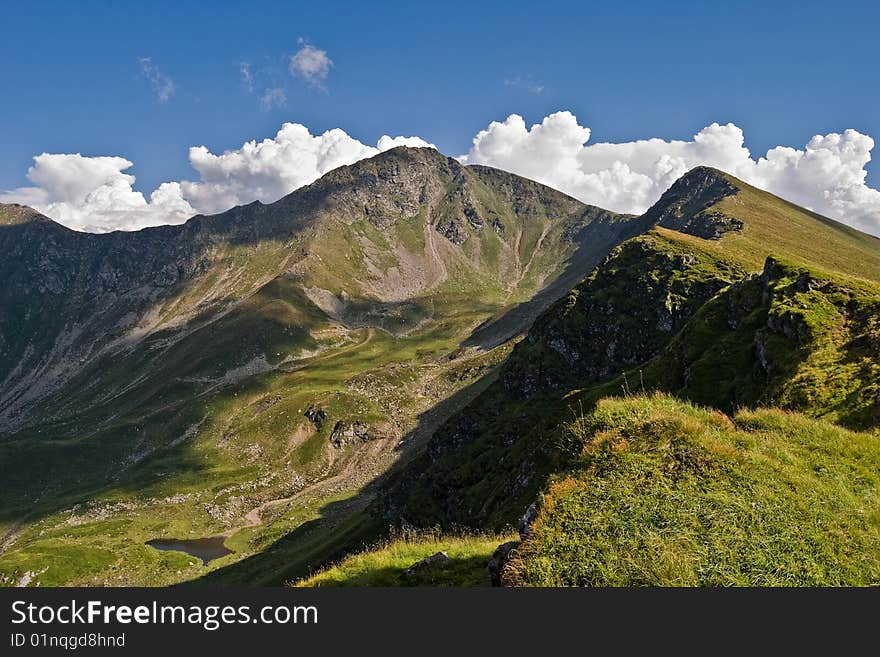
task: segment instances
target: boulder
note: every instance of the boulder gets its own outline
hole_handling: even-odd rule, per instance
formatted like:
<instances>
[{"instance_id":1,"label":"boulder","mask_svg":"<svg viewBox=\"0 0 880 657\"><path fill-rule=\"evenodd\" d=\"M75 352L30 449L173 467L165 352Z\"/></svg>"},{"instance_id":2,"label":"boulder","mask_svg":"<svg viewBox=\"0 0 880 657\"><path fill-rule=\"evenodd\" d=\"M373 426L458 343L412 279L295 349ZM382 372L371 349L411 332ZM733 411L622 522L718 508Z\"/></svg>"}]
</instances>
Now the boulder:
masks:
<instances>
[{"instance_id":1,"label":"boulder","mask_svg":"<svg viewBox=\"0 0 880 657\"><path fill-rule=\"evenodd\" d=\"M336 447L341 449L350 444L360 441L366 441L372 439L371 427L367 424L357 420L353 422L339 421L335 424L330 436L331 443Z\"/></svg>"},{"instance_id":2,"label":"boulder","mask_svg":"<svg viewBox=\"0 0 880 657\"><path fill-rule=\"evenodd\" d=\"M406 579L411 579L415 577L434 566L446 564L451 560L446 551L440 551L413 564L404 571L403 576Z\"/></svg>"},{"instance_id":3,"label":"boulder","mask_svg":"<svg viewBox=\"0 0 880 657\"><path fill-rule=\"evenodd\" d=\"M487 569L489 572L491 584L494 587L503 586L502 575L505 566L509 559L511 552L521 544L517 541L511 541L502 544L494 551L487 563Z\"/></svg>"},{"instance_id":4,"label":"boulder","mask_svg":"<svg viewBox=\"0 0 880 657\"><path fill-rule=\"evenodd\" d=\"M305 413L305 416L315 425L318 430L320 430L327 419L327 414L325 410L311 405Z\"/></svg>"}]
</instances>

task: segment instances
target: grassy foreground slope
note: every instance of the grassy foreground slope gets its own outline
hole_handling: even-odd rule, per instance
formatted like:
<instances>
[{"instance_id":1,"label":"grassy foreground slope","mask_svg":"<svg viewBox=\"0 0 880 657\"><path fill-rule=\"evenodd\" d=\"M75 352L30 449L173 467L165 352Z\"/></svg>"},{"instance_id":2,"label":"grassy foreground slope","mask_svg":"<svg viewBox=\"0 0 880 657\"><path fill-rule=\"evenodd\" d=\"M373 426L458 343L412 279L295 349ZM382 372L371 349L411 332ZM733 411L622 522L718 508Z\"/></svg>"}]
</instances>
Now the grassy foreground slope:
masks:
<instances>
[{"instance_id":1,"label":"grassy foreground slope","mask_svg":"<svg viewBox=\"0 0 880 657\"><path fill-rule=\"evenodd\" d=\"M653 585L778 586L877 585L880 581L880 440L877 436L849 431L828 423L777 410L741 410L733 418L662 395L602 399L594 411L569 425L570 438L583 448L571 472L556 479L540 498L530 536L519 546L506 566L504 577L508 584L547 586L572 585L611 586Z\"/></svg>"},{"instance_id":2,"label":"grassy foreground slope","mask_svg":"<svg viewBox=\"0 0 880 657\"><path fill-rule=\"evenodd\" d=\"M880 584L880 434L849 431L828 422L777 409L739 410L733 417L658 393L601 399L593 410L565 426L563 439L577 456L567 469L555 475L539 497L524 539L512 549L501 574L507 586L827 586ZM295 583L299 586L484 586L489 584L488 563L497 547L514 539L507 535L462 536L429 534L401 537L347 558L336 565ZM450 558L406 574L408 568L441 550Z\"/></svg>"},{"instance_id":3,"label":"grassy foreground slope","mask_svg":"<svg viewBox=\"0 0 880 657\"><path fill-rule=\"evenodd\" d=\"M322 586L439 586L489 586L490 581L486 563L500 543L512 540L513 536L495 535L434 536L427 535L393 539L375 548L350 556L339 563L312 576L298 581L294 584L301 587ZM441 551L448 556L450 560L427 565L408 575L405 571L415 564Z\"/></svg>"}]
</instances>

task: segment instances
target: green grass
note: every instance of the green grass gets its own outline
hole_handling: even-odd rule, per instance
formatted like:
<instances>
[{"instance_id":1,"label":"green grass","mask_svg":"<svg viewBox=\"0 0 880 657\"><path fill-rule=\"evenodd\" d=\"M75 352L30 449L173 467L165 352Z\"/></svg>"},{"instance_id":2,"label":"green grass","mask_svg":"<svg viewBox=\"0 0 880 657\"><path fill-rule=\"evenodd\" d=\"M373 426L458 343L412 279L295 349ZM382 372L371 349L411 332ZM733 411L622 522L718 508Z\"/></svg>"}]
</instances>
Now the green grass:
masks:
<instances>
[{"instance_id":1,"label":"green grass","mask_svg":"<svg viewBox=\"0 0 880 657\"><path fill-rule=\"evenodd\" d=\"M744 221L743 232L729 232L719 240L706 240L662 228L655 229L661 234L715 253L719 257L739 263L753 271L758 271L769 254L798 264L842 274L847 277L880 282L880 239L866 234L807 210L727 175L739 190L736 195L726 197L712 208Z\"/></svg>"},{"instance_id":2,"label":"green grass","mask_svg":"<svg viewBox=\"0 0 880 657\"><path fill-rule=\"evenodd\" d=\"M509 582L522 585L629 586L798 586L877 585L880 581L880 441L876 436L848 431L832 424L777 410L744 410L731 417L661 395L603 399L594 411L569 425L569 439L581 447L581 455L569 474L557 477L542 496L532 536L521 545L506 574Z\"/></svg>"},{"instance_id":3,"label":"green grass","mask_svg":"<svg viewBox=\"0 0 880 657\"><path fill-rule=\"evenodd\" d=\"M347 557L339 563L295 583L297 587L341 586L372 587L417 586L450 587L477 587L490 585L487 563L491 555L500 544L513 540L514 536L496 535L468 535L460 536L428 535L415 535L388 540L369 550ZM449 561L428 566L408 578L404 573L407 568L423 559L442 551L448 555Z\"/></svg>"},{"instance_id":4,"label":"green grass","mask_svg":"<svg viewBox=\"0 0 880 657\"><path fill-rule=\"evenodd\" d=\"M4 463L17 463L15 484L23 490L42 481L53 482L49 474L63 473L54 481L57 491L32 505L12 549L0 556L0 573L18 577L27 570L46 571L38 578L44 585L114 583L169 583L206 574L200 563L191 566L184 555L157 552L142 543L157 536L206 537L226 530L229 526L205 513L206 504L228 513L231 522L264 500L290 495L295 476L312 483L342 470L357 453L358 445L341 450L329 446L329 435L336 420L359 420L377 424L393 415L406 428L418 411L416 385L424 367L433 372L435 360L458 346L436 328L402 341L377 331L371 342L330 352L299 370L256 375L204 398L191 398L177 418L160 405L139 408L139 420L109 427L78 437L72 444L28 440L4 445ZM231 542L236 554L211 563L209 571L266 549L287 533L314 519L319 499L289 509L258 530L248 530ZM298 573L332 553L342 533L326 535L313 552L306 549L311 538L297 542L297 558L276 555L264 572L251 572L249 582L280 582L285 572ZM112 477L130 444L149 428L160 448L146 460L124 471L124 478ZM126 520L109 524L87 516L74 532L68 523L69 509L84 498L109 509L109 516ZM288 440L302 427L313 430L303 414L312 402L327 408L329 419L323 428L291 450ZM181 435L192 420L205 419L192 439L174 448L161 449L161 436ZM436 393L448 396L472 381L467 376L446 378ZM2 509L8 518L22 518L20 505L12 499ZM176 494L190 496L176 504L161 501ZM64 569L54 555L63 545ZM41 475L35 478L32 465L39 463ZM311 559L294 569L302 554ZM104 550L105 560L97 560L95 550ZM456 371L465 366L460 362L451 364ZM114 511L116 503L127 505Z\"/></svg>"},{"instance_id":5,"label":"green grass","mask_svg":"<svg viewBox=\"0 0 880 657\"><path fill-rule=\"evenodd\" d=\"M427 213L425 209L421 208L417 216L410 218L403 218L394 225L394 230L401 245L411 253L416 254L424 254L425 246L424 226L427 219Z\"/></svg>"},{"instance_id":6,"label":"green grass","mask_svg":"<svg viewBox=\"0 0 880 657\"><path fill-rule=\"evenodd\" d=\"M359 420L378 425L392 418L404 431L414 427L427 404L439 403L492 371L509 349L445 361L471 329L498 307L479 300L437 292L435 320L414 334L398 339L380 330L342 331L345 340L330 341L330 349L312 358L208 390L206 383L184 383L185 378L215 377L260 353L277 363L284 357L316 344L308 334L327 330L327 322L289 279L280 278L263 288L240 308L214 324L185 338L155 358L149 342L101 371L101 385L117 393L110 403L115 415L102 404L92 406L95 392L87 374L49 419L1 443L0 456L11 472L0 509L5 525L20 521L13 545L0 556L0 576L15 579L32 570L41 585L166 584L203 578L223 583L276 584L304 574L349 546L357 547L379 535L359 500L329 514L321 511L337 493L310 497L269 514L266 525L240 532L227 541L235 552L206 566L184 554L158 551L143 544L154 537L198 538L226 531L262 501L291 495L297 478L311 485L342 471L367 445L339 450L328 445L334 422ZM316 432L303 414L312 403L328 409L329 421ZM132 449L156 448L141 462L120 468ZM337 495L357 495L362 482L342 481ZM200 421L195 435L175 446L167 445ZM95 504L95 513L70 512L81 501ZM131 370L147 375L141 383L128 388ZM291 442L302 428L313 432L304 442ZM433 402L424 396L422 380L426 376ZM172 503L164 500L178 494L186 497ZM221 513L216 518L205 511L208 507Z\"/></svg>"}]
</instances>

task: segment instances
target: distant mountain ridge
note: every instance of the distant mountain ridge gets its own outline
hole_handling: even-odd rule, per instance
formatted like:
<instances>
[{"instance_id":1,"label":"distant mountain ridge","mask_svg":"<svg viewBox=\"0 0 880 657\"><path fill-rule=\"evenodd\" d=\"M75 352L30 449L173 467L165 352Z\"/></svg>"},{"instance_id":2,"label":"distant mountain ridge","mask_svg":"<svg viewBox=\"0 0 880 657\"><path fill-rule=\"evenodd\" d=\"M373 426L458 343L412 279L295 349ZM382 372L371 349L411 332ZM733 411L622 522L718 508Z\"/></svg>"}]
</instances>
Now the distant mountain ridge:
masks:
<instances>
[{"instance_id":1,"label":"distant mountain ridge","mask_svg":"<svg viewBox=\"0 0 880 657\"><path fill-rule=\"evenodd\" d=\"M618 215L594 209L536 183L484 167L469 168L430 149L399 148L336 171L268 206L257 202L210 217L197 216L182 225L100 235L70 231L27 208L4 205L0 235L1 273L7 283L0 295L0 307L7 310L0 318L0 427L14 427L23 412L101 354L129 348L145 336L184 324L196 317L223 312L284 272L301 279L312 302L339 321L353 303L341 303L338 294L390 304L415 298L445 282L445 260L480 259L482 246L464 245L470 236L492 230L501 256L492 272L499 280L523 273L518 251L511 256L504 231L522 232L509 218L553 215L560 223L550 236L563 260L576 245L576 233L596 218L612 220ZM399 253L387 253L389 244L372 244L375 231L394 231ZM547 236L539 233L521 250L541 249ZM523 284L525 295L543 286L537 276ZM351 223L363 222L360 233L352 244ZM538 277L559 265L545 262ZM372 265L371 256L387 260L378 268ZM431 217L418 216L423 207ZM367 270L358 271L358 258ZM348 315L364 314L354 308Z\"/></svg>"}]
</instances>

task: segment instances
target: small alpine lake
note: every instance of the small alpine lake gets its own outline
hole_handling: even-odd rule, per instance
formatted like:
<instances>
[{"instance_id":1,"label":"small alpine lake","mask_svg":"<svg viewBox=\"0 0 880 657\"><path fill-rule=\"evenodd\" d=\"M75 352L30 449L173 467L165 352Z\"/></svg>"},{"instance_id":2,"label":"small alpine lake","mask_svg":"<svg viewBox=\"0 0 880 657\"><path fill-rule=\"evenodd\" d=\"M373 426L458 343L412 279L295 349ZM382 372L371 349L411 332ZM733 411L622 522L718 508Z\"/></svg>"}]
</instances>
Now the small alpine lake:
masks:
<instances>
[{"instance_id":1,"label":"small alpine lake","mask_svg":"<svg viewBox=\"0 0 880 657\"><path fill-rule=\"evenodd\" d=\"M201 559L203 565L207 565L211 561L234 552L225 546L226 536L220 535L195 539L185 539L165 538L148 540L146 544L156 549L164 551L178 551L186 553Z\"/></svg>"}]
</instances>

